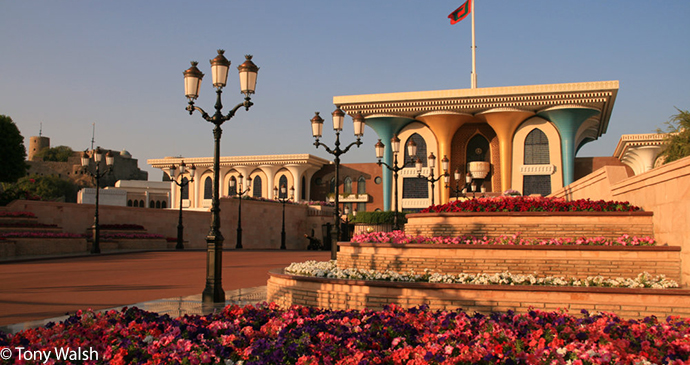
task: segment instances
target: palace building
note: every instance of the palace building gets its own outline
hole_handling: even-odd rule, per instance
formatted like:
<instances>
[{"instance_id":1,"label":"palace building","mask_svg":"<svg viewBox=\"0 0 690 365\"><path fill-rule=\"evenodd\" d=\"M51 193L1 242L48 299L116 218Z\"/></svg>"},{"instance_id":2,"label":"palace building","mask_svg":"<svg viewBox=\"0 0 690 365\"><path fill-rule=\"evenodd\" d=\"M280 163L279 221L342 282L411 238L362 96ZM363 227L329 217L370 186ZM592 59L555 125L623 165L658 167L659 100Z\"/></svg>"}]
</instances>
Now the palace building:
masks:
<instances>
[{"instance_id":1,"label":"palace building","mask_svg":"<svg viewBox=\"0 0 690 365\"><path fill-rule=\"evenodd\" d=\"M399 210L414 211L445 202L455 198L459 188L474 186L472 191L488 195L498 195L507 190L515 190L524 195L540 194L545 196L606 165L627 166L628 176L639 174L652 168L664 142L664 134L623 135L612 157L575 158L578 150L584 145L597 139L606 132L618 89L618 81L595 82L355 95L333 97L333 103L350 116L361 112L367 125L374 130L385 147L382 161L392 166L395 159L390 147L392 138L397 137L401 144L398 166L408 162L399 173L397 192ZM395 188L392 171L373 163L341 164L340 181L336 185L333 162L309 154L220 157L221 172L220 197L236 195L240 174L243 178L243 190L247 189L247 177L251 178L251 190L245 194L258 198L275 199L273 188L283 185L294 188L295 202L332 201L334 188L338 186L339 200L351 210L366 211L394 209ZM212 157L196 158L169 157L162 159L147 160L150 165L167 173L172 165L178 166L183 160L189 168L193 163L196 168L196 178L183 192L183 208L209 209L212 196ZM172 186L169 207L179 207L180 188ZM417 147L417 156L409 156L405 146L413 140ZM431 154L437 159L433 171L428 163ZM421 179L415 164L417 158L421 164ZM448 170L444 172L441 160L447 160ZM438 179L432 187L426 177ZM439 175L448 172L447 182ZM460 178L456 185L455 175L457 171ZM471 185L465 183L469 174Z\"/></svg>"},{"instance_id":2,"label":"palace building","mask_svg":"<svg viewBox=\"0 0 690 365\"><path fill-rule=\"evenodd\" d=\"M339 96L333 98L333 103L351 115L359 112L385 145L389 146L391 138L397 136L403 144L413 139L417 144L417 154L424 166L422 175L429 176L431 172L426 162L431 153L437 158L434 176L444 173L440 162L446 157L449 161L450 187L455 187L454 171L460 172L463 186L468 172L474 183L488 193L515 189L524 195L537 194L546 195L574 181L576 153L583 145L596 139L606 132L619 85L618 81L595 82L429 91ZM415 167L411 166L401 172L398 189L401 209L418 209L430 205L429 196L436 196L435 204L447 202L453 196L442 180L435 184L434 193L424 179L418 179ZM387 208L392 207L392 172L385 170L383 174L383 205ZM385 149L384 162L392 165L393 155L389 147Z\"/></svg>"}]
</instances>

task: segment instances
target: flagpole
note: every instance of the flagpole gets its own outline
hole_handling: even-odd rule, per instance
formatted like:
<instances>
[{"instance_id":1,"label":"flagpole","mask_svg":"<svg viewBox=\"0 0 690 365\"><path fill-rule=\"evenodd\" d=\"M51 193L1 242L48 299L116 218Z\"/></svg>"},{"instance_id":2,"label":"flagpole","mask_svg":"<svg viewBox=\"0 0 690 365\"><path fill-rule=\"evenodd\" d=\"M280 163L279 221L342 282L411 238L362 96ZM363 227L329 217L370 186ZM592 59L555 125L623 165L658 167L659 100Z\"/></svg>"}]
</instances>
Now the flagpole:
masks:
<instances>
[{"instance_id":1,"label":"flagpole","mask_svg":"<svg viewBox=\"0 0 690 365\"><path fill-rule=\"evenodd\" d=\"M476 54L475 31L475 0L471 0L471 4L472 36L472 63L471 86L472 89L477 88L477 84L476 61Z\"/></svg>"}]
</instances>

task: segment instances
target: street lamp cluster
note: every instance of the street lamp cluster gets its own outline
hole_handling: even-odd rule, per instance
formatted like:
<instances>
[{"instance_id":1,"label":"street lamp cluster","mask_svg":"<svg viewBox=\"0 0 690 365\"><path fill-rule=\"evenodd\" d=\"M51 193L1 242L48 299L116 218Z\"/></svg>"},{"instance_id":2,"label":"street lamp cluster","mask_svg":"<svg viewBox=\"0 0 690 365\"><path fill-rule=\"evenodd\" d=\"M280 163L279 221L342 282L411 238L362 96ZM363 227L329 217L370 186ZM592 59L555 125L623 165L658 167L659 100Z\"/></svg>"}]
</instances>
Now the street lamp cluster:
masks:
<instances>
[{"instance_id":1,"label":"street lamp cluster","mask_svg":"<svg viewBox=\"0 0 690 365\"><path fill-rule=\"evenodd\" d=\"M331 259L335 260L337 257L337 241L340 237L339 191L339 178L340 156L348 152L352 146L356 145L358 147L362 144L361 139L364 133L364 119L360 112L353 116L354 134L357 139L341 150L339 136L343 128L343 123L345 114L338 106L332 114L333 128L336 133L335 149L331 149L326 145L318 141L322 137L323 125L324 121L317 111L311 121L312 131L316 148L323 146L328 153L334 156L335 172L335 207L334 216L335 230L334 237L331 244Z\"/></svg>"},{"instance_id":2,"label":"street lamp cluster","mask_svg":"<svg viewBox=\"0 0 690 365\"><path fill-rule=\"evenodd\" d=\"M281 240L281 244L280 249L285 251L286 247L286 243L285 220L285 203L294 199L294 194L295 190L293 186L290 189L290 196L287 195L287 187L283 184L280 188L280 195L278 188L274 186L274 196L278 201L282 203L282 221Z\"/></svg>"},{"instance_id":3,"label":"street lamp cluster","mask_svg":"<svg viewBox=\"0 0 690 365\"><path fill-rule=\"evenodd\" d=\"M100 248L100 236L99 213L99 201L100 179L112 172L112 167L114 164L114 157L111 151L105 154L106 167L105 171L101 172L101 163L103 160L104 154L100 147L95 150L93 150L90 157L85 150L82 156L81 161L82 171L95 179L96 183L95 211L94 218L94 224L92 228L93 234L93 238L91 252L93 254L97 254L101 253ZM95 172L92 172L89 168L91 159L92 157L95 164Z\"/></svg>"},{"instance_id":4,"label":"street lamp cluster","mask_svg":"<svg viewBox=\"0 0 690 365\"><path fill-rule=\"evenodd\" d=\"M423 164L420 158L418 157L415 163L415 167L418 174L418 178L422 178L427 180L431 185L431 205L435 205L434 196L434 190L435 182L440 180L441 178L449 176L448 174L449 160L446 156L441 160L442 168L444 172L435 178L434 175L434 169L436 165L436 156L431 152L427 159L430 172L429 176L422 175Z\"/></svg>"},{"instance_id":5,"label":"street lamp cluster","mask_svg":"<svg viewBox=\"0 0 690 365\"><path fill-rule=\"evenodd\" d=\"M183 189L189 185L189 183L194 182L194 179L196 171L196 168L193 163L189 172L191 179L186 179L182 176L186 173L186 165L183 160L179 165L179 169L174 166L176 165L171 165L170 170L170 177L175 184L180 187L179 211L179 215L177 231L177 238L176 249L180 250L184 249L183 238L183 233L184 229L182 221ZM178 177L181 177L179 183L177 180Z\"/></svg>"},{"instance_id":6,"label":"street lamp cluster","mask_svg":"<svg viewBox=\"0 0 690 365\"><path fill-rule=\"evenodd\" d=\"M218 50L217 55L214 59L210 60L213 85L216 89L215 113L211 116L202 109L194 105L195 101L198 97L201 82L204 75L197 67L198 62L193 61L190 68L184 71L185 89L185 95L189 101L186 109L191 115L195 110L200 112L203 119L215 125L213 132L214 136L213 187L210 230L206 238L207 244L207 273L206 286L202 294L203 303L214 303L225 302L225 295L222 285L222 252L224 239L220 231L219 175L220 171L220 141L222 133L221 125L235 116L236 111L243 107L248 111L253 104L250 95L255 93L257 77L259 68L252 61L252 55L245 55L246 61L238 67L240 82L240 90L245 96L244 101L238 104L225 115L221 111L223 107L221 99L222 90L226 85L230 61L224 57L224 50Z\"/></svg>"},{"instance_id":7,"label":"street lamp cluster","mask_svg":"<svg viewBox=\"0 0 690 365\"><path fill-rule=\"evenodd\" d=\"M393 167L381 161L384 154L385 146L379 139L375 146L376 155L379 165L383 165L394 173L394 200L395 208L394 225L396 229L400 229L398 221L398 172L406 167L407 165L414 164L418 177L424 179L431 184L431 204L434 205L434 190L435 182L439 181L441 178L449 176L448 173L449 160L446 155L442 160L442 168L444 173L434 178L434 169L436 166L436 156L432 153L427 157L428 165L430 169L429 177L422 175L423 162L417 155L417 145L411 138L407 144L408 154L412 160L403 162L402 166L398 166L398 155L400 151L400 139L395 135L391 140L391 148L394 158Z\"/></svg>"},{"instance_id":8,"label":"street lamp cluster","mask_svg":"<svg viewBox=\"0 0 690 365\"><path fill-rule=\"evenodd\" d=\"M469 171L465 176L465 184L461 189L459 185L461 180L461 174L457 168L454 173L454 177L456 184L455 188L452 190L455 194L456 201L461 196L466 197L468 192L477 192L477 186L471 173ZM446 188L452 188L449 184L449 177L447 174L444 180ZM485 193L485 188L481 185L480 189L482 193Z\"/></svg>"},{"instance_id":9,"label":"street lamp cluster","mask_svg":"<svg viewBox=\"0 0 690 365\"><path fill-rule=\"evenodd\" d=\"M394 203L395 205L394 226L396 230L400 229L398 218L399 213L398 204L398 172L405 168L408 165L414 164L416 162L411 157L417 155L417 146L415 142L410 139L407 145L408 154L412 160L403 162L402 166L398 166L398 155L400 151L400 139L395 135L391 140L391 148L394 157L393 166L391 166L381 160L384 154L385 146L379 139L375 146L376 156L378 160L377 164L380 166L383 165L394 173Z\"/></svg>"},{"instance_id":10,"label":"street lamp cluster","mask_svg":"<svg viewBox=\"0 0 690 365\"><path fill-rule=\"evenodd\" d=\"M251 190L251 184L252 180L250 176L247 179L247 189L243 191L243 175L240 173L237 180L231 179L229 183L230 190L235 192L239 199L238 202L238 223L237 232L236 249L240 249L243 248L242 243L242 238L241 215L241 210L242 196ZM239 188L236 187L239 186Z\"/></svg>"}]
</instances>

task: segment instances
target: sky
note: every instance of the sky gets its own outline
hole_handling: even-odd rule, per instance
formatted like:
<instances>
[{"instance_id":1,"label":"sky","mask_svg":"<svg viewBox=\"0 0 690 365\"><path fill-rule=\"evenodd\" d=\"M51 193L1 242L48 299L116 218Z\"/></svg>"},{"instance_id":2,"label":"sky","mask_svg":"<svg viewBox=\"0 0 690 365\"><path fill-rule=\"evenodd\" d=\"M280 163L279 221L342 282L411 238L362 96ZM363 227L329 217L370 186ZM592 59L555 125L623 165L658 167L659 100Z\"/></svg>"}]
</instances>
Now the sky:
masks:
<instances>
[{"instance_id":1,"label":"sky","mask_svg":"<svg viewBox=\"0 0 690 365\"><path fill-rule=\"evenodd\" d=\"M51 139L51 146L67 145L78 151L90 148L95 122L95 145L108 149L129 151L153 181L161 181L162 172L147 165L146 160L169 156L204 157L213 156L213 124L185 111L183 72L196 60L205 76L196 105L212 114L215 100L209 62L221 48L233 65L223 95L224 113L242 101L236 69L248 53L260 68L253 108L240 111L222 126L221 155L228 156L307 153L332 160L323 148L315 149L309 121L317 110L329 123L333 96L469 88L471 67L471 17L451 26L447 17L463 0L414 1L410 0L289 1L265 0L246 1L224 0L186 1L0 0L0 113L12 117L28 145L29 137L41 134ZM579 150L578 157L611 156L622 134L656 132L678 109L690 110L690 0L643 1L633 0L475 0L478 87L491 87L619 80L620 87L606 134ZM342 163L375 162L376 133L367 126L361 147L341 156ZM349 116L340 137L343 144L355 141ZM321 141L333 147L336 135L326 124Z\"/></svg>"}]
</instances>

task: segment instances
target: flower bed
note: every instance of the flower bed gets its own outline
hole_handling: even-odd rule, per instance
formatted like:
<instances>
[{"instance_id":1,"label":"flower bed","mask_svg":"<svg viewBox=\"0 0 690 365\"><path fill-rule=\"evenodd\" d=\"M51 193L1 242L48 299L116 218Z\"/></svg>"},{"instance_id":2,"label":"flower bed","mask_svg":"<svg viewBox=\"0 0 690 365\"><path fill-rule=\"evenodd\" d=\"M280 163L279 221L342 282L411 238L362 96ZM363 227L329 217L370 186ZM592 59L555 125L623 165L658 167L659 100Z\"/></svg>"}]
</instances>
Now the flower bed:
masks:
<instances>
[{"instance_id":1,"label":"flower bed","mask_svg":"<svg viewBox=\"0 0 690 365\"><path fill-rule=\"evenodd\" d=\"M270 271L267 286L267 300L276 303L285 308L295 305L313 306L334 309L381 309L386 305L394 304L409 307L427 305L431 308L445 310L458 308L485 313L510 311L527 312L533 309L578 311L582 309L594 311L611 311L624 318L638 318L651 315L660 317L673 316L690 317L690 307L686 306L690 299L690 290L679 289L622 288L524 285L489 285L437 283L325 278L290 274L277 269Z\"/></svg>"},{"instance_id":2,"label":"flower bed","mask_svg":"<svg viewBox=\"0 0 690 365\"><path fill-rule=\"evenodd\" d=\"M132 308L104 313L80 312L61 323L23 331L14 335L0 334L0 347L15 349L22 346L25 351L51 350L55 347L92 348L98 352L100 363L129 364L207 363L212 364L357 364L374 363L397 364L426 364L595 363L639 364L648 363L679 363L690 359L690 320L670 317L663 320L653 317L636 320L623 320L614 314L583 312L577 316L562 312L532 310L525 314L499 313L485 315L456 311L432 311L425 307L405 309L392 305L380 311L329 310L297 306L283 311L273 304L257 306L227 306L221 313L204 316L186 316L175 319Z\"/></svg>"},{"instance_id":3,"label":"flower bed","mask_svg":"<svg viewBox=\"0 0 690 365\"><path fill-rule=\"evenodd\" d=\"M568 201L559 198L510 196L503 196L492 198L473 198L475 199L453 201L446 204L432 206L421 211L421 213L442 212L625 212L640 211L639 207L634 206L627 202L607 201L600 200L594 201L587 199Z\"/></svg>"},{"instance_id":4,"label":"flower bed","mask_svg":"<svg viewBox=\"0 0 690 365\"><path fill-rule=\"evenodd\" d=\"M489 245L532 246L565 246L569 245L586 246L656 246L655 240L650 237L640 237L624 235L614 239L605 237L581 238L575 238L531 239L521 238L518 233L511 236L503 235L491 238L487 237L479 238L470 236L454 237L429 237L418 235L415 236L406 234L402 231L394 231L390 232L376 232L357 234L353 235L350 242L357 243L380 243L403 244L432 244L455 245Z\"/></svg>"},{"instance_id":5,"label":"flower bed","mask_svg":"<svg viewBox=\"0 0 690 365\"><path fill-rule=\"evenodd\" d=\"M166 239L163 235L158 234L140 233L103 233L100 238L107 240L135 239L139 240L154 239Z\"/></svg>"},{"instance_id":6,"label":"flower bed","mask_svg":"<svg viewBox=\"0 0 690 365\"><path fill-rule=\"evenodd\" d=\"M15 218L36 218L35 214L31 212L25 211L17 211L19 212L13 211L0 211L0 218L8 217Z\"/></svg>"},{"instance_id":7,"label":"flower bed","mask_svg":"<svg viewBox=\"0 0 690 365\"><path fill-rule=\"evenodd\" d=\"M140 225L136 224L101 224L99 229L106 230L135 230L139 231L140 230L144 230L144 227Z\"/></svg>"},{"instance_id":8,"label":"flower bed","mask_svg":"<svg viewBox=\"0 0 690 365\"><path fill-rule=\"evenodd\" d=\"M681 250L678 246L657 245L653 238L645 237L636 237L625 235L616 238L544 239L525 239L518 236L502 236L494 238L438 237L412 236L395 231L388 233L378 232L353 236L352 242L340 242L337 260L339 269L358 269L384 271L428 270L450 274L469 274L509 272L522 275L557 276L573 276L577 277L602 276L611 279L619 277L633 277L645 271L655 275L664 275L675 281L681 282Z\"/></svg>"},{"instance_id":9,"label":"flower bed","mask_svg":"<svg viewBox=\"0 0 690 365\"><path fill-rule=\"evenodd\" d=\"M582 212L574 211L572 212L460 212L416 213L407 215L408 222L405 226L405 233L414 236L420 235L428 237L459 237L466 236L494 238L504 236L511 236L517 233L524 239L551 239L555 237L566 238L595 237L617 238L624 235L643 237L654 237L653 213L637 211L627 212Z\"/></svg>"},{"instance_id":10,"label":"flower bed","mask_svg":"<svg viewBox=\"0 0 690 365\"><path fill-rule=\"evenodd\" d=\"M45 232L27 231L25 232L12 232L0 233L0 237L11 238L42 238L46 239L67 238L84 238L84 234L77 234L61 232Z\"/></svg>"},{"instance_id":11,"label":"flower bed","mask_svg":"<svg viewBox=\"0 0 690 365\"><path fill-rule=\"evenodd\" d=\"M24 221L22 222L0 222L0 229L5 228L58 228L57 224L47 224L32 222L28 222Z\"/></svg>"},{"instance_id":12,"label":"flower bed","mask_svg":"<svg viewBox=\"0 0 690 365\"><path fill-rule=\"evenodd\" d=\"M434 273L427 270L422 273L417 273L413 270L405 272L399 272L388 270L382 271L353 268L339 269L336 261L321 262L313 261L308 261L301 263L293 263L284 269L286 273L306 276L352 280L376 280L398 282L414 282L460 284L485 285L528 285L551 286L598 287L631 288L652 288L656 289L675 288L679 286L675 281L667 279L664 275L653 276L645 272L639 274L634 278L607 278L600 275L583 278L546 276L542 277L535 275L512 274L508 272L489 274L484 273L472 274L465 273L455 274Z\"/></svg>"}]
</instances>

